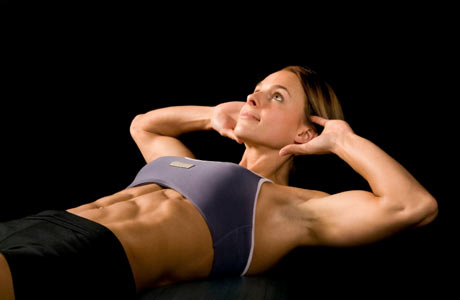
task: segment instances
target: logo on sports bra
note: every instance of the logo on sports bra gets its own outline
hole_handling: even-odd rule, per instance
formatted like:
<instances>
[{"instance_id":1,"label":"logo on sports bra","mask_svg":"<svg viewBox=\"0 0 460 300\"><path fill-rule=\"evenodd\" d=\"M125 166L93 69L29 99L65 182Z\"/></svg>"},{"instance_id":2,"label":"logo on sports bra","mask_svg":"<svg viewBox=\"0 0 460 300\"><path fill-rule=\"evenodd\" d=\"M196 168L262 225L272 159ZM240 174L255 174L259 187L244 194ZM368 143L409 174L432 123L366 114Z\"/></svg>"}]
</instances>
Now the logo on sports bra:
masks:
<instances>
[{"instance_id":1,"label":"logo on sports bra","mask_svg":"<svg viewBox=\"0 0 460 300\"><path fill-rule=\"evenodd\" d=\"M189 169L193 167L194 166L196 165L193 164L185 163L178 161L174 161L170 163L170 165L176 167Z\"/></svg>"}]
</instances>

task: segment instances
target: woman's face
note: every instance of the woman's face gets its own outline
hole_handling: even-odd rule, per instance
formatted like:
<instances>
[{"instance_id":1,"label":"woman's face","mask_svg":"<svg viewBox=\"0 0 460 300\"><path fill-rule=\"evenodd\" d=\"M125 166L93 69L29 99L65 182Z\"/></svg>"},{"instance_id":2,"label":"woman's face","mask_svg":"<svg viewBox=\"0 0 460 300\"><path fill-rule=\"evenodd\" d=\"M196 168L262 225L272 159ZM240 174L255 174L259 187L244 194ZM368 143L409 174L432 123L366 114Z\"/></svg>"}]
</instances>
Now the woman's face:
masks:
<instances>
[{"instance_id":1,"label":"woman's face","mask_svg":"<svg viewBox=\"0 0 460 300\"><path fill-rule=\"evenodd\" d=\"M260 145L275 149L280 149L286 145L291 144L298 140L298 136L307 129L304 118L304 107L305 95L301 84L298 78L294 73L287 71L278 71L268 76L256 86L254 92L247 97L246 104L242 107L237 124L234 130L237 137L246 143Z\"/></svg>"}]
</instances>

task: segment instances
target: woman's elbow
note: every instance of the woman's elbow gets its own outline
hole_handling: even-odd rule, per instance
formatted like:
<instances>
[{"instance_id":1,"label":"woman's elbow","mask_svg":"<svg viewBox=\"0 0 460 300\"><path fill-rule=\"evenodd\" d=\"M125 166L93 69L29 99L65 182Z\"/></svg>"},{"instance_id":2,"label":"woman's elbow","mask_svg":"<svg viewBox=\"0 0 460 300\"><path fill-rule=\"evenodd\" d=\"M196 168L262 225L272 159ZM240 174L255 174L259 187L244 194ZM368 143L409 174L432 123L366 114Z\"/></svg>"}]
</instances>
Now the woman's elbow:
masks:
<instances>
[{"instance_id":1,"label":"woman's elbow","mask_svg":"<svg viewBox=\"0 0 460 300\"><path fill-rule=\"evenodd\" d=\"M428 215L429 222L433 221L437 216L438 214L438 203L436 199L430 195L430 202L428 210L429 214Z\"/></svg>"},{"instance_id":2,"label":"woman's elbow","mask_svg":"<svg viewBox=\"0 0 460 300\"><path fill-rule=\"evenodd\" d=\"M430 195L427 201L427 203L424 209L424 216L422 220L416 224L416 227L427 225L435 220L438 214L438 203L436 199Z\"/></svg>"},{"instance_id":3,"label":"woman's elbow","mask_svg":"<svg viewBox=\"0 0 460 300\"><path fill-rule=\"evenodd\" d=\"M142 129L141 121L142 121L144 114L139 114L135 116L130 125L130 131L131 135L135 134L137 132Z\"/></svg>"}]
</instances>

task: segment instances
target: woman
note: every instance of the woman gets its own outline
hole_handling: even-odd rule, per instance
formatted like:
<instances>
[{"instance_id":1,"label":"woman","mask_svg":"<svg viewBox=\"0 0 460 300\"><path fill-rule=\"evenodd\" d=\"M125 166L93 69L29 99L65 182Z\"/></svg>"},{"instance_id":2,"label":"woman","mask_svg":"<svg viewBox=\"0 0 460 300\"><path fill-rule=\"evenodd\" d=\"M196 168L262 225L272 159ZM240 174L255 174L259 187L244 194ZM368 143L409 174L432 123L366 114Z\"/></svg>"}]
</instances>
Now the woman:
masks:
<instances>
[{"instance_id":1,"label":"woman","mask_svg":"<svg viewBox=\"0 0 460 300\"><path fill-rule=\"evenodd\" d=\"M214 107L184 106L157 109L136 117L132 122L131 134L148 164L142 169L129 187L115 194L63 212L46 212L28 219L34 232L27 242L33 250L25 250L18 246L23 240L11 242L12 231L0 232L0 294L6 299L17 297L30 285L37 287L56 280L65 287L66 281L54 274L68 269L97 274L89 279L77 277L81 290L95 291L90 289L112 290L115 295L127 295L143 289L177 282L214 276L259 274L269 269L290 251L299 246L357 246L378 241L406 228L427 225L437 216L437 202L404 168L373 143L355 134L343 118L341 109L333 90L311 70L297 66L289 66L268 76L258 84L245 102L227 102ZM294 155L336 154L368 181L372 191L348 191L336 194L287 186ZM199 130L215 130L222 135L245 145L246 149L239 164L195 160L193 153L176 138L183 133ZM50 278L43 279L31 270L40 269L40 265L50 268ZM60 225L48 238L42 227ZM44 240L52 240L50 250L43 246ZM17 223L9 222L7 228L18 228ZM71 230L76 237L65 240ZM23 264L24 256L27 262L28 276ZM53 257L45 262L36 257ZM61 252L52 256L57 247Z\"/></svg>"}]
</instances>

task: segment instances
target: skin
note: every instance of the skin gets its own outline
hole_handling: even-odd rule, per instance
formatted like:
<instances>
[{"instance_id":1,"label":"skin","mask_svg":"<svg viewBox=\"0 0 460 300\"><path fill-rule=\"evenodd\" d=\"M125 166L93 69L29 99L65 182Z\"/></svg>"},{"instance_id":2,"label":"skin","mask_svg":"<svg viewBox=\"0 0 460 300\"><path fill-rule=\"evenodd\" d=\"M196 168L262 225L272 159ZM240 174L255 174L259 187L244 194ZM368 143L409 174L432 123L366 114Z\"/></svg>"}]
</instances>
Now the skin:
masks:
<instances>
[{"instance_id":1,"label":"skin","mask_svg":"<svg viewBox=\"0 0 460 300\"><path fill-rule=\"evenodd\" d=\"M257 85L253 93L248 96L246 102L242 108L233 131L237 139L244 141L246 149L241 161L239 164L263 176L281 184L287 185L289 170L292 163L292 157L279 155L280 149L289 144L301 144L306 143L316 136L314 129L309 127L305 124L304 107L304 94L303 89L296 75L287 71L280 71L270 75ZM261 119L258 121L244 116L247 111Z\"/></svg>"},{"instance_id":2,"label":"skin","mask_svg":"<svg viewBox=\"0 0 460 300\"><path fill-rule=\"evenodd\" d=\"M300 83L295 75L285 70L271 74L263 80L247 98L247 102L226 102L214 107L186 106L157 109L136 117L131 125L131 133L147 163L164 155L194 157L193 153L176 137L183 133L199 130L215 130L222 135L245 145L246 149L239 164L273 181L264 183L260 190L256 206L254 252L247 275L259 274L269 269L296 247L317 245L343 247L362 245L383 239L401 230L430 223L437 216L437 204L434 198L398 163L373 143L356 135L346 121L330 120L312 116L311 121L324 127L321 136L305 124L303 117L304 96ZM130 188L67 211L99 223L110 229L122 243L130 263L138 290L184 281L206 278L211 271L213 259L212 239L206 222L190 201L174 190L162 188L154 183ZM349 191L331 195L320 191L287 187L288 173L294 155L315 155L335 153L368 181L372 191ZM0 295L5 299L14 299L11 275L6 261L0 254Z\"/></svg>"}]
</instances>

